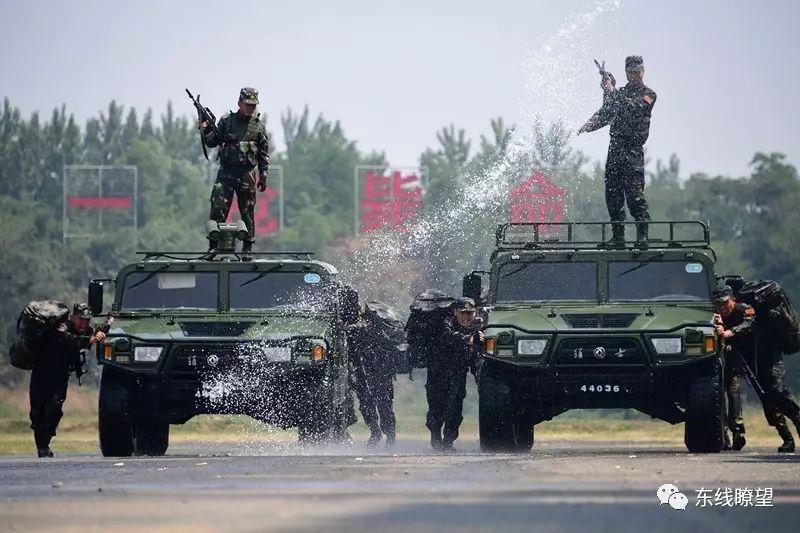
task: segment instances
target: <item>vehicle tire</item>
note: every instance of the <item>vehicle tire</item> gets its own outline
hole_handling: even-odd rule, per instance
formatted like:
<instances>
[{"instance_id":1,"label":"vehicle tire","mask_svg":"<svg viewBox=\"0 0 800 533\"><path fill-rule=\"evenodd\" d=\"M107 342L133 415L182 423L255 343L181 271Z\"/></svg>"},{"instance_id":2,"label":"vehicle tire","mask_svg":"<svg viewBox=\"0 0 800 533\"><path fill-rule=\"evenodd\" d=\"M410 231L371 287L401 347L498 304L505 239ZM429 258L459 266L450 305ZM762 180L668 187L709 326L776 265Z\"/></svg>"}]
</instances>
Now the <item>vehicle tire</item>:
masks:
<instances>
[{"instance_id":1,"label":"vehicle tire","mask_svg":"<svg viewBox=\"0 0 800 533\"><path fill-rule=\"evenodd\" d=\"M134 452L136 455L157 456L162 456L166 453L169 443L169 423L156 420L154 421L145 421L138 423L133 427L134 442Z\"/></svg>"},{"instance_id":2,"label":"vehicle tire","mask_svg":"<svg viewBox=\"0 0 800 533\"><path fill-rule=\"evenodd\" d=\"M130 422L128 407L129 394L124 379L106 367L103 370L100 385L98 408L98 419L100 447L103 457L127 457L132 455L134 446L133 437L133 429Z\"/></svg>"},{"instance_id":3,"label":"vehicle tire","mask_svg":"<svg viewBox=\"0 0 800 533\"><path fill-rule=\"evenodd\" d=\"M528 453L532 448L534 441L534 428L533 424L526 423L515 423L513 426L514 431L515 451L521 453Z\"/></svg>"},{"instance_id":4,"label":"vehicle tire","mask_svg":"<svg viewBox=\"0 0 800 533\"><path fill-rule=\"evenodd\" d=\"M724 441L724 397L723 393L721 369L719 364L712 375L698 378L690 384L687 397L685 431L685 445L690 452L697 453L717 453L722 450Z\"/></svg>"},{"instance_id":5,"label":"vehicle tire","mask_svg":"<svg viewBox=\"0 0 800 533\"><path fill-rule=\"evenodd\" d=\"M483 452L506 452L513 451L517 448L514 432L514 425L510 415L510 390L508 385L497 379L489 372L483 372L479 384L479 427L480 447Z\"/></svg>"},{"instance_id":6,"label":"vehicle tire","mask_svg":"<svg viewBox=\"0 0 800 533\"><path fill-rule=\"evenodd\" d=\"M304 407L304 414L298 426L298 441L302 444L321 444L332 440L336 421L335 410L332 389L327 380L321 384L317 386L317 394L309 394Z\"/></svg>"}]
</instances>

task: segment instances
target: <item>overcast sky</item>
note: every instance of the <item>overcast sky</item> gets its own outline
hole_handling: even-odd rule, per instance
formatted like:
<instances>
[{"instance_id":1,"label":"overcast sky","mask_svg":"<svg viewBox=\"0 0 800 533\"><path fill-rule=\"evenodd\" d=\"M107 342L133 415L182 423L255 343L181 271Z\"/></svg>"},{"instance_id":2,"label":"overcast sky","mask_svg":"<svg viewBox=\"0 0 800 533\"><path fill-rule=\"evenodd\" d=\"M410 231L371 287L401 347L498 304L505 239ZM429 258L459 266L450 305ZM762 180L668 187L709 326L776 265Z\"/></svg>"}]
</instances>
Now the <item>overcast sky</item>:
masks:
<instances>
[{"instance_id":1,"label":"overcast sky","mask_svg":"<svg viewBox=\"0 0 800 533\"><path fill-rule=\"evenodd\" d=\"M180 113L194 113L183 91L188 86L219 114L234 106L241 85L258 87L269 127L281 147L280 112L305 105L340 122L362 149L384 149L392 165L415 164L424 148L435 144L436 130L452 121L475 138L488 131L489 118L499 116L514 124L531 120L528 108L549 119L561 117L574 129L599 106L598 77L591 58L605 58L618 79L623 79L624 56L635 53L645 56L646 83L658 93L648 145L650 156L664 158L675 151L683 161L683 175L696 171L744 175L754 151L782 151L796 165L800 164L800 107L797 102L800 79L800 1L794 0L565 0L561 2L522 0L467 1L406 0L392 2L372 0L211 2L202 0L153 2L1 0L0 93L28 114L36 109L47 113L62 103L82 121L104 108L111 99L140 110L151 106L158 115L171 99ZM608 129L575 139L574 146L595 158L605 158Z\"/></svg>"}]
</instances>

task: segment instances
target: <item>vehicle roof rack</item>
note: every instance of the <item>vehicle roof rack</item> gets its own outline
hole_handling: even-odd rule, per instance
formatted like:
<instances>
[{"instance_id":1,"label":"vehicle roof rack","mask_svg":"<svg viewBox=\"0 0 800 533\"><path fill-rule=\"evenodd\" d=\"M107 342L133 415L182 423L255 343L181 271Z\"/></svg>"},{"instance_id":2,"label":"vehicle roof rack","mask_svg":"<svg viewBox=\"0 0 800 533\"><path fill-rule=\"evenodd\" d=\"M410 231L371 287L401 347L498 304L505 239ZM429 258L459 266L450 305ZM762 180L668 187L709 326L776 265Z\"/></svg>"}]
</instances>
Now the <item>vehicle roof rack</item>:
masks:
<instances>
[{"instance_id":1,"label":"vehicle roof rack","mask_svg":"<svg viewBox=\"0 0 800 533\"><path fill-rule=\"evenodd\" d=\"M145 255L144 260L149 260L163 258L179 260L212 260L218 257L228 257L233 256L240 260L249 257L259 257L280 256L287 257L298 260L312 260L313 251L285 251L251 252L247 253L237 252L183 252L161 251L138 251L136 255Z\"/></svg>"},{"instance_id":2,"label":"vehicle roof rack","mask_svg":"<svg viewBox=\"0 0 800 533\"><path fill-rule=\"evenodd\" d=\"M553 249L606 249L612 234L612 222L538 222L536 223L507 223L499 225L496 234L496 245L498 250ZM710 232L707 224L701 221L651 221L647 223L650 229L649 248L710 248ZM635 249L636 242L625 240L625 249ZM628 226L639 224L635 220L618 223Z\"/></svg>"}]
</instances>

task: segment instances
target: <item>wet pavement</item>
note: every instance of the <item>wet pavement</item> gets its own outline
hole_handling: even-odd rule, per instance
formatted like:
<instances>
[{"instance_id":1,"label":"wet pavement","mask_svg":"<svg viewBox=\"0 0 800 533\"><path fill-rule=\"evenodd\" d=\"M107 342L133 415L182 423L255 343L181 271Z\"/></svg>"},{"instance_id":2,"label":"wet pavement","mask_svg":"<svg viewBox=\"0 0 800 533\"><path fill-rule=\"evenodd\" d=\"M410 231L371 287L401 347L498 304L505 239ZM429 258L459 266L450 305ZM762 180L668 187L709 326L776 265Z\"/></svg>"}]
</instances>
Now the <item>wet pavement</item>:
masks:
<instances>
[{"instance_id":1,"label":"wet pavement","mask_svg":"<svg viewBox=\"0 0 800 533\"><path fill-rule=\"evenodd\" d=\"M776 455L772 449L758 448L744 452L707 455L690 454L678 447L616 443L537 443L530 456L480 454L476 442L464 442L456 454L432 455L424 442L401 440L395 449L368 454L363 445L302 449L292 444L262 446L257 455L244 455L239 447L226 450L221 444L172 447L166 457L110 459L94 455L66 455L47 460L24 457L0 457L0 529L7 531L139 531L153 528L166 531L433 531L648 531L766 531L780 527L795 530L800 517L800 455ZM688 498L685 511L660 504L655 491L664 483L674 483Z\"/></svg>"}]
</instances>

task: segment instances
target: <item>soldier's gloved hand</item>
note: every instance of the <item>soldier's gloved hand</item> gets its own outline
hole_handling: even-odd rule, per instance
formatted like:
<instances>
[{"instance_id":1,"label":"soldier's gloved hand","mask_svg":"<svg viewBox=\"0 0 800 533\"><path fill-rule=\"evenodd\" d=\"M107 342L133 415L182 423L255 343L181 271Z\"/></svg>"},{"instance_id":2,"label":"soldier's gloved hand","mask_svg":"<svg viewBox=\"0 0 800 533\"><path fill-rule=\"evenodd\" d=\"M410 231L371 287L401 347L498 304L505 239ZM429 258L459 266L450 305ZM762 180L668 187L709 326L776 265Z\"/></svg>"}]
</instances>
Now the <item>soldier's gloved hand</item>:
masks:
<instances>
[{"instance_id":1,"label":"soldier's gloved hand","mask_svg":"<svg viewBox=\"0 0 800 533\"><path fill-rule=\"evenodd\" d=\"M199 123L200 129L205 130L208 128L208 122L206 121L200 121L200 125Z\"/></svg>"},{"instance_id":2,"label":"soldier's gloved hand","mask_svg":"<svg viewBox=\"0 0 800 533\"><path fill-rule=\"evenodd\" d=\"M258 183L257 187L260 192L264 192L266 190L267 186L266 180L262 179L260 179Z\"/></svg>"},{"instance_id":3,"label":"soldier's gloved hand","mask_svg":"<svg viewBox=\"0 0 800 533\"><path fill-rule=\"evenodd\" d=\"M90 340L91 343L99 343L106 339L106 335L103 331L99 331L92 336Z\"/></svg>"}]
</instances>

